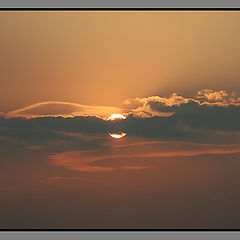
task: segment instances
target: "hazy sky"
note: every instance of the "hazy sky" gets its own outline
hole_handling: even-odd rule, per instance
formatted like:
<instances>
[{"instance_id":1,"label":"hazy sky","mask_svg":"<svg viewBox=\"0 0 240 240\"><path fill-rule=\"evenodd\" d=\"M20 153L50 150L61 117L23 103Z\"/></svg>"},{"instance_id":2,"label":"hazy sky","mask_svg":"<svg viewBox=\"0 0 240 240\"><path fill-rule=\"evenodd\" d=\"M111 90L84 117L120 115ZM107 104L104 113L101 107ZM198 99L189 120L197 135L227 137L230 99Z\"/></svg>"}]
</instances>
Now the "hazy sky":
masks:
<instances>
[{"instance_id":1,"label":"hazy sky","mask_svg":"<svg viewBox=\"0 0 240 240\"><path fill-rule=\"evenodd\" d=\"M0 111L7 111L44 101L68 101L83 104L120 106L125 99L130 98L157 95L167 95L173 92L184 94L191 94L200 89L210 88L217 90L224 89L237 90L239 78L240 34L238 30L240 26L240 12L175 12L170 12L12 12L0 12L0 52L1 80Z\"/></svg>"}]
</instances>

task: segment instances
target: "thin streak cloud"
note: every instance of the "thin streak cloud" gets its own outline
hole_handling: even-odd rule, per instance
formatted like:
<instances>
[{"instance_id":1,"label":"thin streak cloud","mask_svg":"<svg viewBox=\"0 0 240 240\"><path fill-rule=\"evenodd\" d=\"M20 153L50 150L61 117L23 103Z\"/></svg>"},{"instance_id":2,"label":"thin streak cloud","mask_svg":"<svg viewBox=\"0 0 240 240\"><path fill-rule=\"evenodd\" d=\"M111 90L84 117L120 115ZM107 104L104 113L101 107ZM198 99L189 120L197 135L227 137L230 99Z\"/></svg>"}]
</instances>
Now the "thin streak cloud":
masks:
<instances>
[{"instance_id":1,"label":"thin streak cloud","mask_svg":"<svg viewBox=\"0 0 240 240\"><path fill-rule=\"evenodd\" d=\"M8 112L4 115L8 118L14 117L18 117L33 118L40 117L57 117L59 116L64 117L87 116L92 116L104 119L107 119L111 114L118 113L124 113L124 110L120 108L108 106L93 106L83 105L75 103L56 101L45 101L47 102L42 102L31 105L23 108Z\"/></svg>"}]
</instances>

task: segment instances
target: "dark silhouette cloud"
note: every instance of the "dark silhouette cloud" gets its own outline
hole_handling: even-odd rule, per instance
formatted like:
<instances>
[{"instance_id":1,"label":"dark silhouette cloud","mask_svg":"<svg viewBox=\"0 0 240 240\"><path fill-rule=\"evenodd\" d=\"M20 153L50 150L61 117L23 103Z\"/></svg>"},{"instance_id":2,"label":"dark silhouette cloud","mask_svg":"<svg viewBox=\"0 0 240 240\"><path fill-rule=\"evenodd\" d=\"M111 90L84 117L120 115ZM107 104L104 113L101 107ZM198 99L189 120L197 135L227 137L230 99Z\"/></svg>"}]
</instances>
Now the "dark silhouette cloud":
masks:
<instances>
[{"instance_id":1,"label":"dark silhouette cloud","mask_svg":"<svg viewBox=\"0 0 240 240\"><path fill-rule=\"evenodd\" d=\"M105 141L107 141L107 133L116 130L116 132L126 132L128 136L134 136L150 138L156 138L164 140L177 140L208 143L212 141L216 143L231 141L228 132L234 132L235 136L230 143L238 142L237 138L237 134L240 129L239 121L240 117L240 105L237 97L233 98L231 93L229 99L226 91L215 92L211 90L205 90L198 93L198 98L211 100L211 102L201 102L196 99L190 98L185 98L174 94L167 98L158 97L140 98L133 100L135 106L135 110L129 110L127 119L112 123L94 116L56 117L12 118L0 117L0 136L11 137L26 142L31 145L42 145L52 142L62 141L67 143L74 151L75 148L82 147L87 142L89 147L95 147ZM102 139L97 138L86 141L78 137L77 142L75 133L79 133L102 136ZM147 117L141 115L144 111L149 114ZM131 99L126 102L131 105ZM164 113L166 113L165 117L161 116Z\"/></svg>"}]
</instances>

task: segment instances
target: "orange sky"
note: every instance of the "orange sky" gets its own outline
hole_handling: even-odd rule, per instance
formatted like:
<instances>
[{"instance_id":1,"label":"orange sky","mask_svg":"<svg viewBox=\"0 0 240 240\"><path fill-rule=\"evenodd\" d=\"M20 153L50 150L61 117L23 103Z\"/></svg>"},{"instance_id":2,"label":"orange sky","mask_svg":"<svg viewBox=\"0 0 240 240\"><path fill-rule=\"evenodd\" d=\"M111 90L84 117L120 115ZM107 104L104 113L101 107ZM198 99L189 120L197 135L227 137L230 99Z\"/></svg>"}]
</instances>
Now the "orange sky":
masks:
<instances>
[{"instance_id":1,"label":"orange sky","mask_svg":"<svg viewBox=\"0 0 240 240\"><path fill-rule=\"evenodd\" d=\"M224 12L173 12L72 12L19 12L6 12L0 12L0 173L1 208L0 228L51 229L127 229L202 229L206 228L227 229L239 229L240 215L239 173L240 163L240 93L239 88L240 30L240 11ZM123 114L125 120L115 121L105 121L113 114ZM121 132L124 137L117 139L110 136Z\"/></svg>"},{"instance_id":2,"label":"orange sky","mask_svg":"<svg viewBox=\"0 0 240 240\"><path fill-rule=\"evenodd\" d=\"M44 101L66 101L80 104L121 106L122 102L128 98L158 95L167 95L173 92L183 94L207 88L218 90L223 89L239 89L238 85L240 74L239 70L240 40L240 35L237 30L240 26L240 12L106 12L79 12L0 12L0 52L1 80L0 111L7 111Z\"/></svg>"}]
</instances>

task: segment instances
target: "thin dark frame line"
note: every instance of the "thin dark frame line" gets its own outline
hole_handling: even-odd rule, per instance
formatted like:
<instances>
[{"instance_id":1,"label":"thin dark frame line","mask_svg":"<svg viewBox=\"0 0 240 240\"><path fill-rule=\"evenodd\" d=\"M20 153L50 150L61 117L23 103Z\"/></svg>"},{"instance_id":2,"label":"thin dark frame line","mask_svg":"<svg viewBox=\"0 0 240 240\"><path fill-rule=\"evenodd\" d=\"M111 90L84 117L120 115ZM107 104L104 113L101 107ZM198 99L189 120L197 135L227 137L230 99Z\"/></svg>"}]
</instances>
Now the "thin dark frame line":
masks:
<instances>
[{"instance_id":1,"label":"thin dark frame line","mask_svg":"<svg viewBox=\"0 0 240 240\"><path fill-rule=\"evenodd\" d=\"M46 231L63 232L61 231L68 232L75 232L77 231L90 232L94 231L99 232L116 232L120 231L135 232L173 232L171 231L178 232L198 232L202 231L211 232L240 232L240 229L120 229L90 229L63 229L65 228L53 229L49 228L45 229L40 229L36 228L32 229L23 229L25 228L18 229L14 229L8 228L10 229L0 229L0 233L2 231L13 231L24 232L26 231L31 232L42 231Z\"/></svg>"},{"instance_id":2,"label":"thin dark frame line","mask_svg":"<svg viewBox=\"0 0 240 240\"><path fill-rule=\"evenodd\" d=\"M102 7L96 8L69 8L61 7L55 8L57 7L45 8L31 8L33 7L28 8L24 7L14 8L6 8L0 7L0 11L154 11L152 12L157 11L219 11L223 12L228 11L240 11L240 8L146 8L142 7L134 8L136 7L128 8L100 8Z\"/></svg>"}]
</instances>

